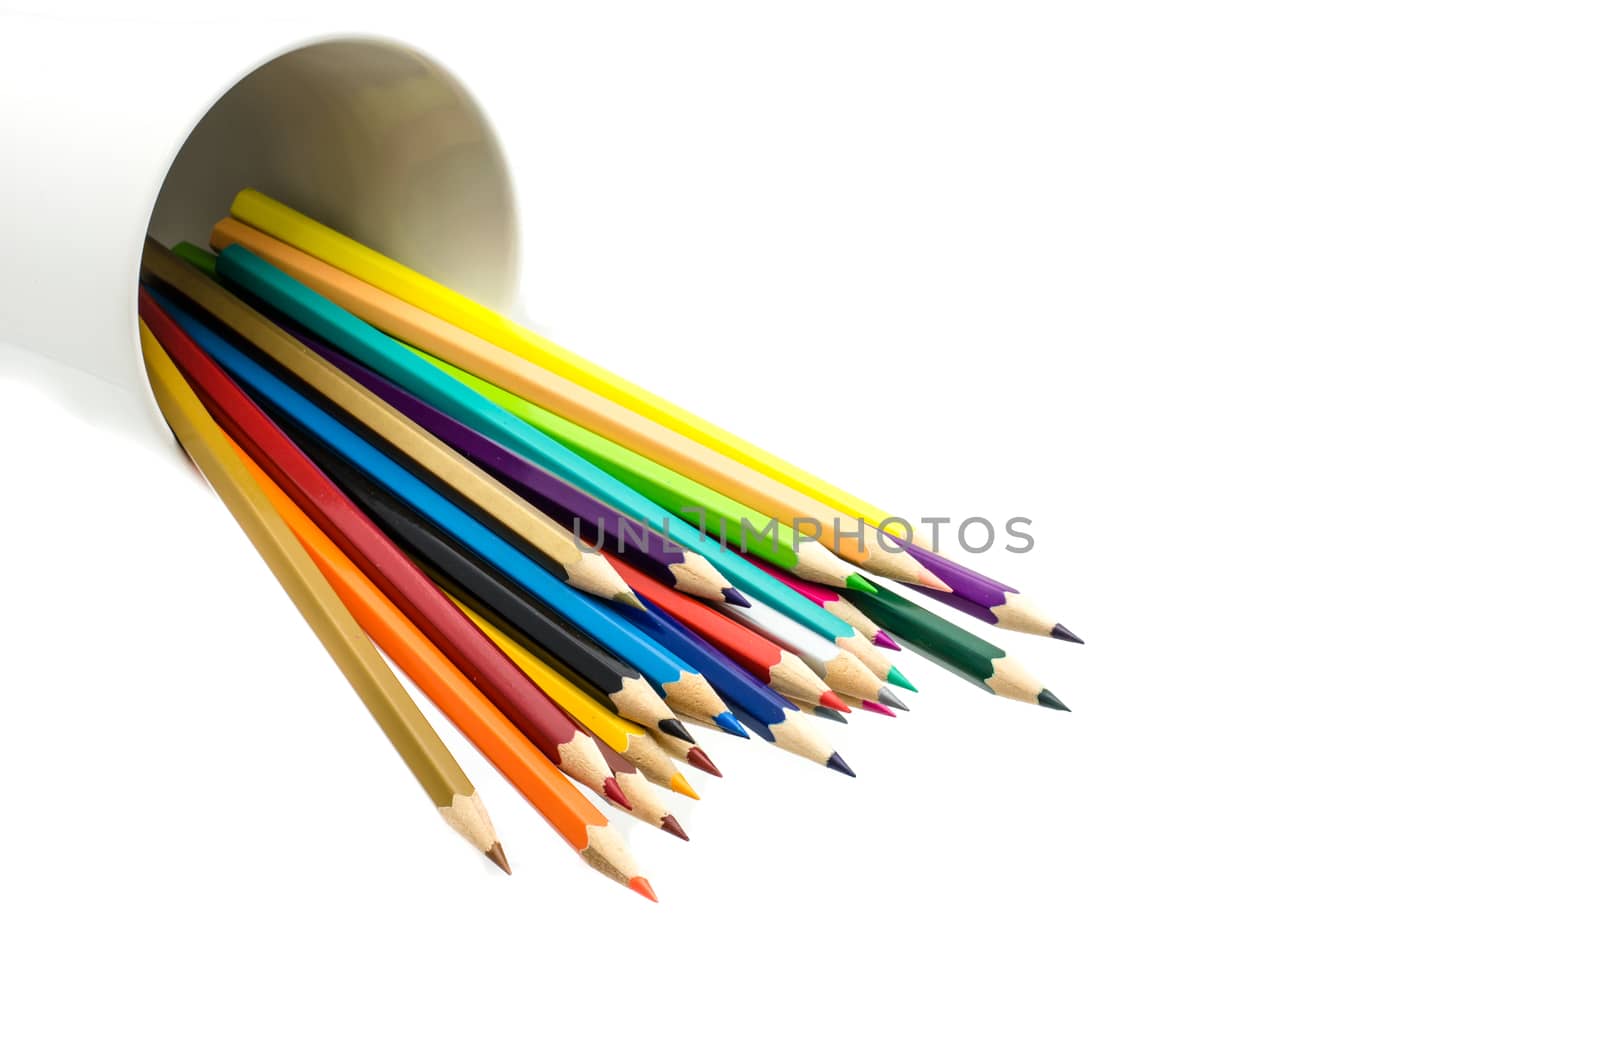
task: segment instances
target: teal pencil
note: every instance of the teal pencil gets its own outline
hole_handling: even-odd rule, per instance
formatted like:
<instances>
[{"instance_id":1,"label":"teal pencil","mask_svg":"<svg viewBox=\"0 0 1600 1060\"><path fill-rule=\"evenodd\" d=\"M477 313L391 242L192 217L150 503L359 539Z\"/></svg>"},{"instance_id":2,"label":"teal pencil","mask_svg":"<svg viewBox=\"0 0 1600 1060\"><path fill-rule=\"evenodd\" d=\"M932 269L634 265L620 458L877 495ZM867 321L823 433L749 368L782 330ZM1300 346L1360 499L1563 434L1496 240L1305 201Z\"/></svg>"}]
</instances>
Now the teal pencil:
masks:
<instances>
[{"instance_id":1,"label":"teal pencil","mask_svg":"<svg viewBox=\"0 0 1600 1060\"><path fill-rule=\"evenodd\" d=\"M440 410L645 525L660 529L679 546L699 552L709 544L701 531L582 458L487 396L499 389L388 336L237 244L225 248L216 258L217 273L224 281L246 292ZM732 551L718 551L710 561L741 591L855 654L874 651L849 624L810 603L804 597Z\"/></svg>"}]
</instances>

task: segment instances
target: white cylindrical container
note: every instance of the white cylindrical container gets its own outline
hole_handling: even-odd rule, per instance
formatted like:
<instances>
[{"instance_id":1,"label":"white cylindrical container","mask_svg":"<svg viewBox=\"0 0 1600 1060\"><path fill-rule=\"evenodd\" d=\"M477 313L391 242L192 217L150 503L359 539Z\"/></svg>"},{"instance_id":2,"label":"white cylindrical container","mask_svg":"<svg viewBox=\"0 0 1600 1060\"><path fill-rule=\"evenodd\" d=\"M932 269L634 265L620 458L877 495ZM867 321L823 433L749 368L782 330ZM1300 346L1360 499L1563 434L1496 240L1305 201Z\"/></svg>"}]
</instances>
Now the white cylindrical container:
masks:
<instances>
[{"instance_id":1,"label":"white cylindrical container","mask_svg":"<svg viewBox=\"0 0 1600 1060\"><path fill-rule=\"evenodd\" d=\"M171 440L148 388L137 341L136 288L140 250L146 233L167 244L184 239L202 245L240 187L255 187L494 306L507 306L514 295L517 241L513 194L500 146L477 104L452 74L424 53L394 41L363 37L309 37L305 27L256 23L98 22L0 16L0 146L10 161L0 171L0 345L99 377L129 406L117 420L139 439Z\"/></svg>"}]
</instances>

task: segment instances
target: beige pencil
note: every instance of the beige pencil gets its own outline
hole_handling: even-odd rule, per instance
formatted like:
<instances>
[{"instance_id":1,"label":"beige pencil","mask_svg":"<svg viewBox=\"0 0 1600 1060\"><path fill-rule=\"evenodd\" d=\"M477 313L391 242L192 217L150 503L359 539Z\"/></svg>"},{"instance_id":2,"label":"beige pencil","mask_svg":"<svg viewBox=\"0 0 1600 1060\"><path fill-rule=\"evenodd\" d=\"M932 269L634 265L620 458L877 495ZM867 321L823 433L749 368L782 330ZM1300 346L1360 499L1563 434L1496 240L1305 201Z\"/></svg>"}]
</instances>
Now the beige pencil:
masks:
<instances>
[{"instance_id":1,"label":"beige pencil","mask_svg":"<svg viewBox=\"0 0 1600 1060\"><path fill-rule=\"evenodd\" d=\"M214 421L165 350L141 320L138 330L147 371L156 400L182 445L282 585L447 823L506 872L511 871L490 819L471 782L340 599L243 465L221 427Z\"/></svg>"},{"instance_id":2,"label":"beige pencil","mask_svg":"<svg viewBox=\"0 0 1600 1060\"><path fill-rule=\"evenodd\" d=\"M150 276L172 287L385 442L512 535L552 562L567 585L599 597L640 608L637 598L603 556L580 548L571 532L338 369L242 300L153 240L146 240L142 266Z\"/></svg>"}]
</instances>

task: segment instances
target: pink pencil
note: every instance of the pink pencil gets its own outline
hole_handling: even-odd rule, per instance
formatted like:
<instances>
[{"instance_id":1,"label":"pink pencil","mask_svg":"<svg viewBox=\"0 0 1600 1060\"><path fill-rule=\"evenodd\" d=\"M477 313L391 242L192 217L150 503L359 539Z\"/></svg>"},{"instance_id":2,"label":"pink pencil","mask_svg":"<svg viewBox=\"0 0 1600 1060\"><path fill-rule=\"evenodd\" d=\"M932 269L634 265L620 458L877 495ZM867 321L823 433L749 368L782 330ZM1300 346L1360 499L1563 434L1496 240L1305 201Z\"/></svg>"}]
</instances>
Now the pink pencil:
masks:
<instances>
[{"instance_id":1,"label":"pink pencil","mask_svg":"<svg viewBox=\"0 0 1600 1060\"><path fill-rule=\"evenodd\" d=\"M746 558L834 616L844 621L878 646L899 652L901 647L889 634L876 624L835 589L805 580L753 556Z\"/></svg>"}]
</instances>

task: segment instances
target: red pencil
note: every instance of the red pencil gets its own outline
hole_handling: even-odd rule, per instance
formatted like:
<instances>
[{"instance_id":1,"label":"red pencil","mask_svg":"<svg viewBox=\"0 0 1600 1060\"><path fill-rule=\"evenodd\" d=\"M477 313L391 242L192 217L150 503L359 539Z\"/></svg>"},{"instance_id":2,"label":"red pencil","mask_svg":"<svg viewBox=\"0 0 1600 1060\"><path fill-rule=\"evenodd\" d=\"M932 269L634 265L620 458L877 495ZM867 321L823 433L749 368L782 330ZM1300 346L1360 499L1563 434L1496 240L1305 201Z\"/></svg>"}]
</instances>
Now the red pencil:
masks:
<instances>
[{"instance_id":1,"label":"red pencil","mask_svg":"<svg viewBox=\"0 0 1600 1060\"><path fill-rule=\"evenodd\" d=\"M596 744L464 615L336 486L141 287L138 306L141 317L187 378L211 414L236 442L433 643L564 773L626 809L632 807Z\"/></svg>"},{"instance_id":2,"label":"red pencil","mask_svg":"<svg viewBox=\"0 0 1600 1060\"><path fill-rule=\"evenodd\" d=\"M720 651L740 667L784 696L846 712L850 709L805 663L792 653L706 604L677 592L648 577L615 556L608 556L627 584L639 596L650 601Z\"/></svg>"}]
</instances>

